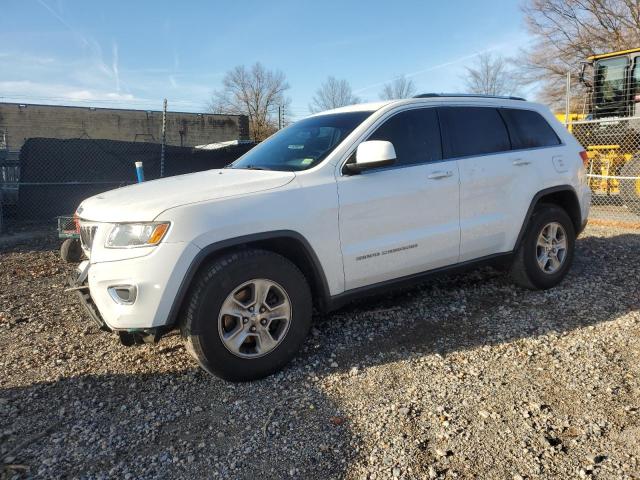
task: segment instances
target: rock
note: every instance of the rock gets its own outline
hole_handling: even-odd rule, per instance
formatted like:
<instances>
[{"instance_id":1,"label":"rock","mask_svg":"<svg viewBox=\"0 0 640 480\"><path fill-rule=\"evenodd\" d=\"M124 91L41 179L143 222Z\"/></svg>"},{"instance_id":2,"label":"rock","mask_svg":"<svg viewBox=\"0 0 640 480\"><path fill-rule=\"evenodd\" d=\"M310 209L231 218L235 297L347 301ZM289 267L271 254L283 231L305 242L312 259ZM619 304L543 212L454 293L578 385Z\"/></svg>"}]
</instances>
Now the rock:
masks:
<instances>
[{"instance_id":1,"label":"rock","mask_svg":"<svg viewBox=\"0 0 640 480\"><path fill-rule=\"evenodd\" d=\"M330 423L335 426L339 426L345 423L346 419L343 417L336 416L332 416L331 418L330 416Z\"/></svg>"}]
</instances>

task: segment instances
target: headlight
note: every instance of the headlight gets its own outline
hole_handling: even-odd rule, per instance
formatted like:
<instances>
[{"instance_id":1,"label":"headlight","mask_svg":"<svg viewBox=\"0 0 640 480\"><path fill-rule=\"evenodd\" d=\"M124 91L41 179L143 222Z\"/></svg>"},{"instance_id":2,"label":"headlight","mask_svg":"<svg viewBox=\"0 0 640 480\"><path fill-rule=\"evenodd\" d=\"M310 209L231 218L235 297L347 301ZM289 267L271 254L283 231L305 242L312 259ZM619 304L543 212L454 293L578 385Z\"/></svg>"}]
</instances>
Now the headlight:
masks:
<instances>
[{"instance_id":1,"label":"headlight","mask_svg":"<svg viewBox=\"0 0 640 480\"><path fill-rule=\"evenodd\" d=\"M169 228L169 223L157 223L138 223L116 224L111 231L105 243L105 248L131 248L157 245L165 235Z\"/></svg>"}]
</instances>

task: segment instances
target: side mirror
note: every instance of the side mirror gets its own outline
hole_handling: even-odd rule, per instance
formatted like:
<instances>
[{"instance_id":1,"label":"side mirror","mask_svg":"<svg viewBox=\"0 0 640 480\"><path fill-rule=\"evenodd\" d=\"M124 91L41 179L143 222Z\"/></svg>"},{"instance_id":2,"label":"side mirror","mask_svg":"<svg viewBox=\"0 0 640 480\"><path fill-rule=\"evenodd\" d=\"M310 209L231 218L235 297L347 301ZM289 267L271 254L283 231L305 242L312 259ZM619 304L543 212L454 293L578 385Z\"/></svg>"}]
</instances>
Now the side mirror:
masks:
<instances>
[{"instance_id":1,"label":"side mirror","mask_svg":"<svg viewBox=\"0 0 640 480\"><path fill-rule=\"evenodd\" d=\"M360 143L357 148L355 163L346 164L345 167L349 173L356 174L369 169L377 168L392 165L396 162L396 154L394 146L391 142L380 140L371 140Z\"/></svg>"}]
</instances>

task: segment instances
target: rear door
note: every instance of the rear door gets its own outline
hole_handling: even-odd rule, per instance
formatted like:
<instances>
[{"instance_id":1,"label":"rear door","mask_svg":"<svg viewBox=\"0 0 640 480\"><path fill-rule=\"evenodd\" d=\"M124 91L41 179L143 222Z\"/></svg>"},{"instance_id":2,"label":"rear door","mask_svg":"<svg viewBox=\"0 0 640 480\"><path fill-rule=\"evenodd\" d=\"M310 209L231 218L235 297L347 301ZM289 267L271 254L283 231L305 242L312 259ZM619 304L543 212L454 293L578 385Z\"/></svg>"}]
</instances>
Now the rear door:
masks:
<instances>
[{"instance_id":1,"label":"rear door","mask_svg":"<svg viewBox=\"0 0 640 480\"><path fill-rule=\"evenodd\" d=\"M499 111L506 124L512 146L511 167L513 174L513 185L511 205L513 218L513 224L507 239L507 247L509 251L514 245L531 202L535 195L552 181L565 177L576 162L575 158L566 158L566 150L560 139L548 122L538 111L526 109L502 108Z\"/></svg>"},{"instance_id":2,"label":"rear door","mask_svg":"<svg viewBox=\"0 0 640 480\"><path fill-rule=\"evenodd\" d=\"M466 261L512 250L532 199L544 183L544 176L552 172L562 173L568 170L567 159L564 158L560 140L546 120L535 110L489 107L451 107L441 109L445 155L458 159L461 185L460 210L461 241L460 252L460 261Z\"/></svg>"},{"instance_id":3,"label":"rear door","mask_svg":"<svg viewBox=\"0 0 640 480\"><path fill-rule=\"evenodd\" d=\"M452 106L439 109L443 130L443 148L446 157L457 159L460 173L460 226L461 230L460 257L461 262L474 259L509 250L509 232L513 230L514 214L514 204L520 203L524 196L516 180L517 167L513 165L514 159L506 126L498 110L492 107L464 106Z\"/></svg>"},{"instance_id":4,"label":"rear door","mask_svg":"<svg viewBox=\"0 0 640 480\"><path fill-rule=\"evenodd\" d=\"M352 289L456 263L459 255L459 174L456 160L443 160L438 116L435 108L419 108L399 112L386 119L367 139L391 141L396 151L397 161L394 166L366 171L358 175L339 175L337 179L339 200L339 219L346 288Z\"/></svg>"}]
</instances>

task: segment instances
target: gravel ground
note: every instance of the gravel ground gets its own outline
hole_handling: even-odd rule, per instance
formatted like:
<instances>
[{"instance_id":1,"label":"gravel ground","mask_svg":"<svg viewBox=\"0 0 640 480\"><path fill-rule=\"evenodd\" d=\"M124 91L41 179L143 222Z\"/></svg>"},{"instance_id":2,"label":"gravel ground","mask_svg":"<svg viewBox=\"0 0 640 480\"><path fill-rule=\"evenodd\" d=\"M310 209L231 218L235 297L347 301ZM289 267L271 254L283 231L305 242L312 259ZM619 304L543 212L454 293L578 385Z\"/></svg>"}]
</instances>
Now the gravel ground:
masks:
<instances>
[{"instance_id":1,"label":"gravel ground","mask_svg":"<svg viewBox=\"0 0 640 480\"><path fill-rule=\"evenodd\" d=\"M640 233L627 230L591 226L581 237L573 270L560 287L546 292L532 292L513 287L504 276L490 269L444 278L413 289L354 304L334 314L318 318L302 353L287 370L262 381L234 385L202 373L184 350L178 336L166 338L157 346L121 347L114 336L101 333L83 317L80 307L61 290L68 267L57 258L55 238L0 251L0 466L2 478L301 478L305 479L460 478L640 478L640 288L638 282L640 259Z\"/></svg>"}]
</instances>

